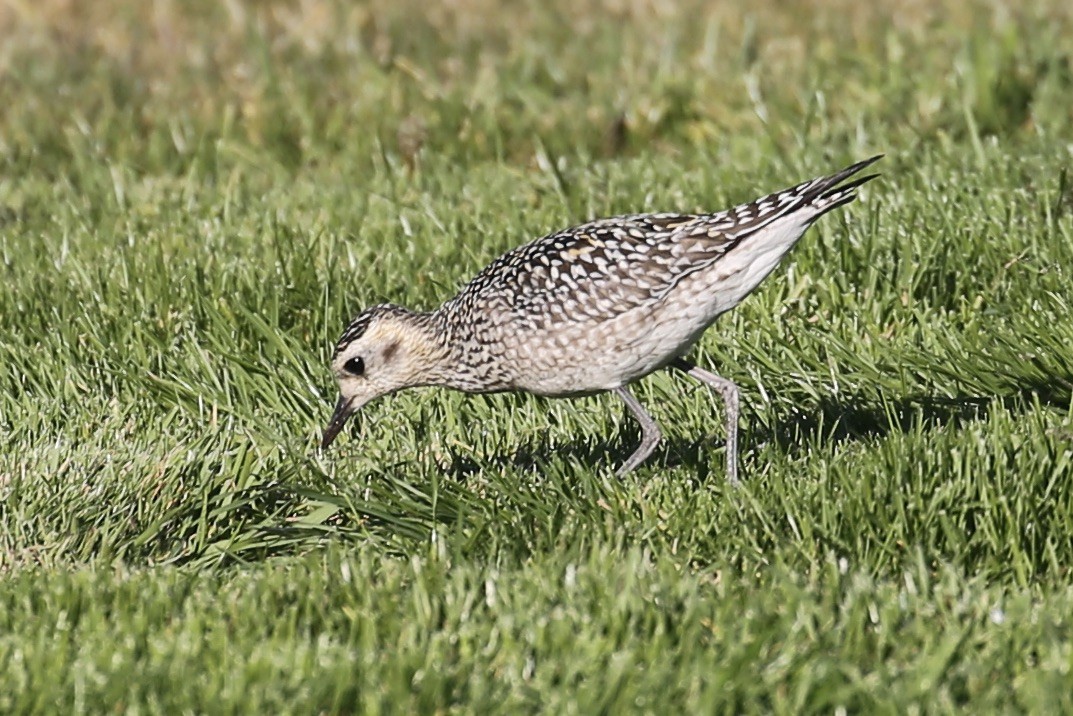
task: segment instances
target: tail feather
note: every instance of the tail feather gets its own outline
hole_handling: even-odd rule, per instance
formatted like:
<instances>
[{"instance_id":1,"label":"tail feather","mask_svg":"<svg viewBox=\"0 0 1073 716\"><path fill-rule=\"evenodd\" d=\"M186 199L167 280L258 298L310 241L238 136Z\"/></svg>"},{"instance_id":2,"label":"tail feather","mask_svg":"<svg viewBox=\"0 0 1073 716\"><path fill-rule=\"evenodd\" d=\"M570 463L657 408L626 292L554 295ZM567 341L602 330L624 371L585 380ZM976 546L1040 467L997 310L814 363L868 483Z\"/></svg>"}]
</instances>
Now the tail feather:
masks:
<instances>
[{"instance_id":1,"label":"tail feather","mask_svg":"<svg viewBox=\"0 0 1073 716\"><path fill-rule=\"evenodd\" d=\"M883 158L884 154L879 154L867 159L857 162L834 174L815 180L816 185L814 188L819 194L823 194L826 190L831 190L846 179L858 173L863 169L873 164ZM867 178L872 178L878 175L871 175ZM868 179L858 180L859 183Z\"/></svg>"},{"instance_id":2,"label":"tail feather","mask_svg":"<svg viewBox=\"0 0 1073 716\"><path fill-rule=\"evenodd\" d=\"M847 182L845 181L884 156L878 155L856 163L834 174L813 179L712 216L714 222L732 242L731 246L735 245L785 217L797 215L808 225L829 211L855 199L854 189L879 175L867 175ZM803 209L809 210L800 214Z\"/></svg>"},{"instance_id":3,"label":"tail feather","mask_svg":"<svg viewBox=\"0 0 1073 716\"><path fill-rule=\"evenodd\" d=\"M809 188L806 192L808 196L807 203L818 210L812 221L835 209L851 202L856 198L855 189L881 175L877 173L864 175L847 182L846 180L877 161L885 155L880 154L852 165L833 175L817 180L817 186Z\"/></svg>"}]
</instances>

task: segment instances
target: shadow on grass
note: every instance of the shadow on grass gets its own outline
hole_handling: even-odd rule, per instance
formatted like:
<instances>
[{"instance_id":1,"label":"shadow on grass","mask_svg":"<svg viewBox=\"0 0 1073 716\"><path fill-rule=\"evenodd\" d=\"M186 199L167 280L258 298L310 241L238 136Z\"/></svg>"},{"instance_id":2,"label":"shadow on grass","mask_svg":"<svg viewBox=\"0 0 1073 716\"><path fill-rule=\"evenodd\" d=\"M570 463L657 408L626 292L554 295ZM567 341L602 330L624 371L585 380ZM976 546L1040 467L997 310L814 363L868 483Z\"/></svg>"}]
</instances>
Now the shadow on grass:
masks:
<instances>
[{"instance_id":1,"label":"shadow on grass","mask_svg":"<svg viewBox=\"0 0 1073 716\"><path fill-rule=\"evenodd\" d=\"M439 467L441 478L423 482L401 477L411 466L407 463L382 466L357 482L337 485L310 460L295 454L273 478L234 493L221 486L210 491L200 504L187 504L157 524L155 532L141 546L159 562L221 566L307 551L337 540L376 544L384 553L410 554L415 544L426 542L438 526L466 524L462 532L480 535L487 525L526 514L547 526L554 523L564 502L574 511L598 500L601 481L575 479L572 466L609 473L627 460L640 442L640 428L626 421L620 429L602 437L556 443L543 434L526 443L485 454L449 454ZM740 448L745 454L754 446L768 443L789 454L801 454L816 446L879 438L900 431L964 425L984 419L997 407L1026 412L1034 402L1065 408L1070 402L1069 390L1033 383L1008 396L915 397L897 400L829 400L785 418L769 429L753 427L744 419ZM713 413L713 430L693 440L663 440L639 472L687 466L701 483L722 479L724 468L721 416ZM535 476L531 483L511 490L500 478L520 471ZM554 490L563 500L547 500L546 490ZM313 490L310 483L329 486Z\"/></svg>"},{"instance_id":2,"label":"shadow on grass","mask_svg":"<svg viewBox=\"0 0 1073 716\"><path fill-rule=\"evenodd\" d=\"M964 395L952 397L918 396L895 400L825 400L816 405L808 412L800 411L780 421L769 429L752 431L748 441L753 445L771 443L791 455L799 455L820 440L836 445L848 441L880 438L895 432L904 432L918 425L926 429L963 425L985 419L997 405L1016 412L1026 412L1034 399L1044 405L1066 408L1071 399L1069 390L1060 385L1032 383L1009 395L980 396Z\"/></svg>"},{"instance_id":3,"label":"shadow on grass","mask_svg":"<svg viewBox=\"0 0 1073 716\"><path fill-rule=\"evenodd\" d=\"M1062 381L1051 383L1028 383L1015 392L1005 395L916 396L897 400L854 399L821 401L780 420L770 428L754 427L746 417L742 419L739 450L744 455L754 446L769 444L790 455L801 455L819 443L834 445L850 441L874 439L920 427L927 430L953 425L958 426L982 420L997 406L1017 412L1027 411L1034 400L1044 405L1067 408L1071 399L1071 391ZM629 419L623 429L600 439L553 444L546 439L538 439L509 451L477 458L457 456L452 463L448 473L460 481L484 471L517 468L541 473L553 462L582 464L597 470L603 467L613 470L626 461L641 442L640 429ZM721 456L712 456L713 451L723 452L725 445L721 413L712 412L713 429L693 440L663 439L639 470L655 467L689 467L700 480L721 476L725 468Z\"/></svg>"},{"instance_id":4,"label":"shadow on grass","mask_svg":"<svg viewBox=\"0 0 1073 716\"><path fill-rule=\"evenodd\" d=\"M464 480L487 471L519 470L536 474L545 474L555 466L579 465L593 471L605 471L612 473L628 460L641 443L642 437L641 430L629 417L622 429L595 439L553 443L544 436L499 452L475 458L468 456L456 456L450 467L450 474L457 479ZM694 440L675 440L664 437L646 461L636 469L634 473L643 473L646 468L659 467L671 468L686 465L697 469L701 477L705 477L712 466L705 453L713 448L722 449L724 442L720 432L708 433ZM713 420L718 420L721 428L722 418L713 414ZM721 464L716 463L714 470L722 470Z\"/></svg>"}]
</instances>

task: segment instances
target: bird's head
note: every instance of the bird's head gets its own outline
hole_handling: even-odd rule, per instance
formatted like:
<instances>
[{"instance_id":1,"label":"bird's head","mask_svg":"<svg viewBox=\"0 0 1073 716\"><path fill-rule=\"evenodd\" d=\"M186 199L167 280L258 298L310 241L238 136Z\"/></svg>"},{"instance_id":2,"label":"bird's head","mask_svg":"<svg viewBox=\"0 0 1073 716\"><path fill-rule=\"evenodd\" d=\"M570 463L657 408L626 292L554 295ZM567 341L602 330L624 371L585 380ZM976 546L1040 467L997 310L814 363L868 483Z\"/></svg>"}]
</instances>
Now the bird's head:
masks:
<instances>
[{"instance_id":1,"label":"bird's head","mask_svg":"<svg viewBox=\"0 0 1073 716\"><path fill-rule=\"evenodd\" d=\"M405 388L433 383L434 370L445 351L436 338L431 314L415 313L394 305L384 304L366 310L356 317L345 330L336 347L331 366L339 385L340 394L332 417L324 432L321 447L327 449L352 415L373 399Z\"/></svg>"}]
</instances>

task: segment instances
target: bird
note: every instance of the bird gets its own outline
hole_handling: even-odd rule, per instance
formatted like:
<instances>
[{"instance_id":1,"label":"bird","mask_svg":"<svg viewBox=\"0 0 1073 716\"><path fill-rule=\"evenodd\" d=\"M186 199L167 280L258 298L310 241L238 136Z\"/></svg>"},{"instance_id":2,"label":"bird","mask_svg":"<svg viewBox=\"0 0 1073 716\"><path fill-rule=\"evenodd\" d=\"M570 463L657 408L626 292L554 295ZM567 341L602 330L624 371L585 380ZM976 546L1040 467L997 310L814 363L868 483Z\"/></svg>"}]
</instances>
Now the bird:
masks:
<instances>
[{"instance_id":1,"label":"bird","mask_svg":"<svg viewBox=\"0 0 1073 716\"><path fill-rule=\"evenodd\" d=\"M738 486L738 435L740 391L733 381L696 365L685 357L709 326L722 314L734 308L766 278L811 225L823 215L856 199L856 189L879 174L858 175L884 155L878 155L837 171L717 213L639 213L595 220L552 233L509 251L484 268L452 298L433 311L415 311L388 302L363 310L347 325L335 347L330 366L339 385L339 396L321 441L321 450L329 448L350 417L373 399L417 386L441 386L469 393L519 391L547 397L562 398L610 392L618 395L641 427L640 444L616 471L629 474L649 457L662 437L659 425L629 389L632 383L660 369L676 369L722 396L725 412L726 480Z\"/></svg>"}]
</instances>

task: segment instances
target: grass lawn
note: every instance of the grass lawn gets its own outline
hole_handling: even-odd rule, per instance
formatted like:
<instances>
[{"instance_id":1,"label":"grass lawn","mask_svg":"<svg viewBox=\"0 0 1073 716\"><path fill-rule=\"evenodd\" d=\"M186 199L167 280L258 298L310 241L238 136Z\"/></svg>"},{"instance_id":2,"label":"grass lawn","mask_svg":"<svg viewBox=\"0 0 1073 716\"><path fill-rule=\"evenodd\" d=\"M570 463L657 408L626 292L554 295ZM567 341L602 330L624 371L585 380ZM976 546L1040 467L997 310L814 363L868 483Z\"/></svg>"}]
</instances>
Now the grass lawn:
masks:
<instances>
[{"instance_id":1,"label":"grass lawn","mask_svg":"<svg viewBox=\"0 0 1073 716\"><path fill-rule=\"evenodd\" d=\"M1067 2L858 3L839 0L525 2L382 0L367 2L35 2L0 6L0 713L372 713L1073 712L1073 274L1073 14ZM639 471L619 480L613 471L639 441L639 428L614 396L556 402L518 395L476 397L425 388L372 403L326 454L315 448L337 391L326 365L341 329L363 307L385 301L432 309L501 252L546 232L598 216L640 211L720 209L882 152L887 155L856 203L823 219L755 294L706 333L695 358L738 383L743 390L742 489L725 486L721 401L677 375L652 375L636 391L664 427L667 439Z\"/></svg>"}]
</instances>

